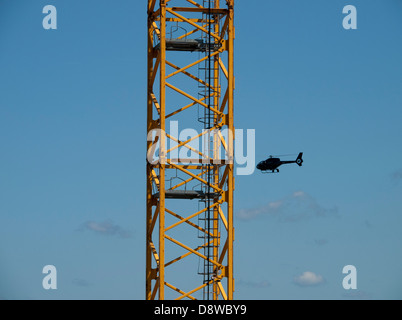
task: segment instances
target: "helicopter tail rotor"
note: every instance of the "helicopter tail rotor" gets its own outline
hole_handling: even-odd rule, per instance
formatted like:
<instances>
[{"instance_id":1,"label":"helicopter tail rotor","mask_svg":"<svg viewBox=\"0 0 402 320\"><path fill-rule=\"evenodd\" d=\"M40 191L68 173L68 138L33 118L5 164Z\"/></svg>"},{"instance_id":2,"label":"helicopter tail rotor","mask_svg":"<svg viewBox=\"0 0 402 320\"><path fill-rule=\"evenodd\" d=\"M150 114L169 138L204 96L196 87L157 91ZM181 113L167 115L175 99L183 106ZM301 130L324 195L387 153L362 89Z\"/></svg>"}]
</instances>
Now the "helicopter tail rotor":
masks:
<instances>
[{"instance_id":1,"label":"helicopter tail rotor","mask_svg":"<svg viewBox=\"0 0 402 320\"><path fill-rule=\"evenodd\" d=\"M302 156L303 156L303 152L299 153L299 154L296 160L296 164L299 164L297 165L302 166L303 161Z\"/></svg>"}]
</instances>

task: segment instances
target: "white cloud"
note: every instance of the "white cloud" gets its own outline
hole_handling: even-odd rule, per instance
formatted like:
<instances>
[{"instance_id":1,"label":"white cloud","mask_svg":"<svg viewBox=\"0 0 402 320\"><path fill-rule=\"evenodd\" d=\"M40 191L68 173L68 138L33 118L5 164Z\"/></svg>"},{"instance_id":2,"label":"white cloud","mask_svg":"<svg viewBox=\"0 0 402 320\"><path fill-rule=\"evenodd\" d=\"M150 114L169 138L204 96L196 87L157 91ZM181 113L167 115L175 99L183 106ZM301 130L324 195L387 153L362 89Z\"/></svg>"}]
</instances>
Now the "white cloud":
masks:
<instances>
[{"instance_id":1,"label":"white cloud","mask_svg":"<svg viewBox=\"0 0 402 320\"><path fill-rule=\"evenodd\" d=\"M77 279L73 279L72 282L75 285L82 287L88 287L92 285L87 281L85 279L75 278Z\"/></svg>"},{"instance_id":2,"label":"white cloud","mask_svg":"<svg viewBox=\"0 0 402 320\"><path fill-rule=\"evenodd\" d=\"M293 193L293 196L296 197L302 197L306 195L306 193L302 191L297 191Z\"/></svg>"},{"instance_id":3,"label":"white cloud","mask_svg":"<svg viewBox=\"0 0 402 320\"><path fill-rule=\"evenodd\" d=\"M316 217L336 216L338 212L337 207L330 208L326 208L320 205L315 198L303 191L297 191L280 200L270 202L267 204L256 208L242 209L237 212L237 217L242 220L250 220L263 215L274 217L281 222L293 222L303 220L307 220Z\"/></svg>"},{"instance_id":4,"label":"white cloud","mask_svg":"<svg viewBox=\"0 0 402 320\"><path fill-rule=\"evenodd\" d=\"M326 239L315 239L314 241L316 245L321 246L328 244L329 241Z\"/></svg>"},{"instance_id":5,"label":"white cloud","mask_svg":"<svg viewBox=\"0 0 402 320\"><path fill-rule=\"evenodd\" d=\"M111 226L106 223L98 223L94 221L89 221L86 223L86 227L91 230L102 233L107 233Z\"/></svg>"},{"instance_id":6,"label":"white cloud","mask_svg":"<svg viewBox=\"0 0 402 320\"><path fill-rule=\"evenodd\" d=\"M283 201L277 201L275 202L271 202L269 203L269 207L273 209L277 209L281 207L283 205Z\"/></svg>"},{"instance_id":7,"label":"white cloud","mask_svg":"<svg viewBox=\"0 0 402 320\"><path fill-rule=\"evenodd\" d=\"M307 271L294 278L293 281L295 284L303 287L314 286L320 285L320 284L324 283L324 278L320 275L315 274L314 272Z\"/></svg>"},{"instance_id":8,"label":"white cloud","mask_svg":"<svg viewBox=\"0 0 402 320\"><path fill-rule=\"evenodd\" d=\"M132 236L130 232L115 224L111 221L107 220L102 222L90 221L85 222L80 230L84 229L92 231L99 234L112 236L116 235L122 238L129 238Z\"/></svg>"},{"instance_id":9,"label":"white cloud","mask_svg":"<svg viewBox=\"0 0 402 320\"><path fill-rule=\"evenodd\" d=\"M395 184L398 184L401 180L402 182L402 170L398 170L400 171L396 171L391 174L391 177Z\"/></svg>"}]
</instances>

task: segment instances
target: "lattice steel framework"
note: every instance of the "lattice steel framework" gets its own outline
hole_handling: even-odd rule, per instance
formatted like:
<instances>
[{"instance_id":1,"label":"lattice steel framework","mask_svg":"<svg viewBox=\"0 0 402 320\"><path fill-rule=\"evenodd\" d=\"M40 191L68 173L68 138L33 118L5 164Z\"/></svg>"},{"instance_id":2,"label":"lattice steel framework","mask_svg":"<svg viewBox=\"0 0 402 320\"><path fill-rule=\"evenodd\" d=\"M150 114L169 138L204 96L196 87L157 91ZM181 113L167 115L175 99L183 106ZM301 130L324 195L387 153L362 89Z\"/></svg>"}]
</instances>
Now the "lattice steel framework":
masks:
<instances>
[{"instance_id":1,"label":"lattice steel framework","mask_svg":"<svg viewBox=\"0 0 402 320\"><path fill-rule=\"evenodd\" d=\"M234 286L233 267L233 248L234 236L233 213L234 169L233 159L234 139L233 105L234 101L234 0L148 0L148 76L147 99L147 183L146 246L146 299L168 299L165 288L176 299L195 299L202 294L203 299L233 299ZM170 272L179 264L192 258L199 261L198 272L194 272L194 281L183 281L184 271ZM202 133L183 139L168 130L175 119L182 127L202 129ZM177 246L182 251L178 256L169 257L169 252L176 252ZM204 142L202 148L197 148L193 143L200 139ZM183 157L183 149L192 154L190 158ZM195 235L186 234L183 228L189 228Z\"/></svg>"}]
</instances>

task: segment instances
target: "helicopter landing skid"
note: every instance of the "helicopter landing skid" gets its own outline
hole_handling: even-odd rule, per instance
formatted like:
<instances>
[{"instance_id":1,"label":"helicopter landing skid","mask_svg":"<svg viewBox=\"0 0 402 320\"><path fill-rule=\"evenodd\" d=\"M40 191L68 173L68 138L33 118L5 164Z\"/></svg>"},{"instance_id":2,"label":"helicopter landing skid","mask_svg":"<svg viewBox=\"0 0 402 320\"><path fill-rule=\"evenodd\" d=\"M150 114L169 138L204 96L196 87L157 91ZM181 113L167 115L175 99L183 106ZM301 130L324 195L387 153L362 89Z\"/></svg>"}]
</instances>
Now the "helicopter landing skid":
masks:
<instances>
[{"instance_id":1,"label":"helicopter landing skid","mask_svg":"<svg viewBox=\"0 0 402 320\"><path fill-rule=\"evenodd\" d=\"M279 173L279 170L277 169L274 171L260 171L264 174L268 174Z\"/></svg>"}]
</instances>

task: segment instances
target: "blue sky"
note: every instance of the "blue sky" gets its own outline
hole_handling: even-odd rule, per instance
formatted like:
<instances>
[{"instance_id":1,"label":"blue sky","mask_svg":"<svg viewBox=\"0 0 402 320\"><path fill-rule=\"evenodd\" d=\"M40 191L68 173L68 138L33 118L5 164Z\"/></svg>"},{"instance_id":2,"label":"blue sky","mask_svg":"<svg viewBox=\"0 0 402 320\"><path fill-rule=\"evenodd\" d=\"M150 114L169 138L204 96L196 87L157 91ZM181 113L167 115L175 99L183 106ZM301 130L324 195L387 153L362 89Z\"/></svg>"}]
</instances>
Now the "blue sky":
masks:
<instances>
[{"instance_id":1,"label":"blue sky","mask_svg":"<svg viewBox=\"0 0 402 320\"><path fill-rule=\"evenodd\" d=\"M287 166L277 175L255 174L236 178L235 205L236 220L235 271L237 299L402 299L402 236L400 230L402 223L402 154L400 145L402 112L402 3L397 0L353 0L347 1L288 0L284 1L236 1L236 68L235 118L236 128L256 129L256 158L261 161L272 154L304 153L304 167ZM0 0L0 299L143 299L145 283L145 164L146 108L146 1ZM57 7L58 30L47 31L42 28L42 8L49 3ZM42 289L42 268L49 264L56 265L58 273L58 290ZM344 30L342 8L349 4L357 6L358 30ZM344 291L342 268L353 264L357 269L357 290Z\"/></svg>"}]
</instances>

